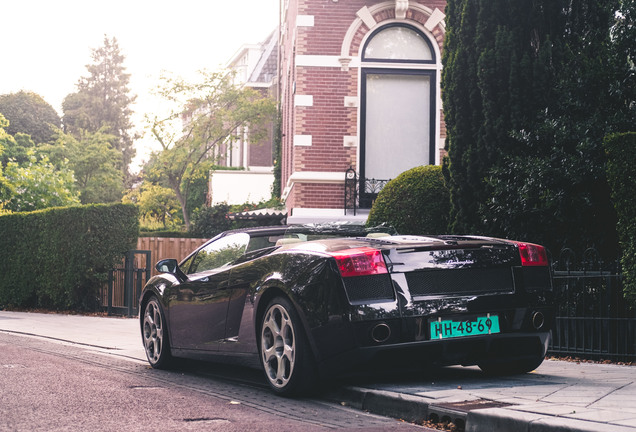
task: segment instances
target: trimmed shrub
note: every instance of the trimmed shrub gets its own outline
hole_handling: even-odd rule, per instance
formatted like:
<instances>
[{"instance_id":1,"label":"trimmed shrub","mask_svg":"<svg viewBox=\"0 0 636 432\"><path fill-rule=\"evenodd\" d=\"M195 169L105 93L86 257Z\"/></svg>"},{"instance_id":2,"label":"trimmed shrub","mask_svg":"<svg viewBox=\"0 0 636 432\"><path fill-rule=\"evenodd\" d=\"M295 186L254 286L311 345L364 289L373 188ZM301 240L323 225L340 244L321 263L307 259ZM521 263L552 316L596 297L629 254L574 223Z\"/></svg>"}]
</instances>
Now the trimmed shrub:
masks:
<instances>
[{"instance_id":1,"label":"trimmed shrub","mask_svg":"<svg viewBox=\"0 0 636 432\"><path fill-rule=\"evenodd\" d=\"M211 238L224 231L235 229L275 225L280 225L281 216L262 217L255 220L249 219L243 219L233 220L229 218L229 213L237 213L265 208L277 208L282 207L280 200L273 198L267 201L262 201L258 203L247 203L236 205L229 205L225 203L221 203L210 207L203 207L195 211L191 220L191 225L188 235L195 238Z\"/></svg>"},{"instance_id":2,"label":"trimmed shrub","mask_svg":"<svg viewBox=\"0 0 636 432\"><path fill-rule=\"evenodd\" d=\"M230 206L227 204L220 204L210 207L204 207L194 212L191 223L190 232L194 237L207 238L211 238L224 231L234 228L234 224L226 217L230 210Z\"/></svg>"},{"instance_id":3,"label":"trimmed shrub","mask_svg":"<svg viewBox=\"0 0 636 432\"><path fill-rule=\"evenodd\" d=\"M450 204L449 192L444 180L441 166L429 165L414 168L403 173L386 184L378 196L371 209L367 223L368 227L385 223L392 226L401 234L442 234L447 232Z\"/></svg>"},{"instance_id":4,"label":"trimmed shrub","mask_svg":"<svg viewBox=\"0 0 636 432\"><path fill-rule=\"evenodd\" d=\"M636 184L636 132L609 135L604 141L604 146L607 158L606 168L608 181L611 188L611 197L618 217L617 228L622 255L621 261L623 274L624 290L626 297L632 305L636 305Z\"/></svg>"},{"instance_id":5,"label":"trimmed shrub","mask_svg":"<svg viewBox=\"0 0 636 432\"><path fill-rule=\"evenodd\" d=\"M99 294L101 286L107 279L107 272L122 258L126 251L135 248L139 229L138 211L135 205L119 204L110 205L98 204L64 208L53 208L31 212L9 214L0 216L0 261L5 265L0 275L0 305L12 307L38 307L61 310L96 310L99 305Z\"/></svg>"}]
</instances>

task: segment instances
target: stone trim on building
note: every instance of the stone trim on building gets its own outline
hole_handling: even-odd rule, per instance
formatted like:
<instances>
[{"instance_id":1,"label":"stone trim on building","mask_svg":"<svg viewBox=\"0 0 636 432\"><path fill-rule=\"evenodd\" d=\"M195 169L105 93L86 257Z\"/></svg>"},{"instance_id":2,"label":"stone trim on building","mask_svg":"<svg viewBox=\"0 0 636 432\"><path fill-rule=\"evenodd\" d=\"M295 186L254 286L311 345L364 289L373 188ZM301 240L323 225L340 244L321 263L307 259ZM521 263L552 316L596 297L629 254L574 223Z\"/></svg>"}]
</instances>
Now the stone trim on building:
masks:
<instances>
[{"instance_id":1,"label":"stone trim on building","mask_svg":"<svg viewBox=\"0 0 636 432\"><path fill-rule=\"evenodd\" d=\"M435 146L435 163L439 163L444 152L445 129L440 91L442 46L445 33L444 10L445 0L393 0L373 2L366 0L351 0L326 3L322 0L287 0L282 13L279 78L283 120L282 179L288 214L304 214L311 209L325 209L324 214L332 214L343 205L345 170L351 166L358 169L360 155L361 75L363 67L384 68L397 68L395 63L385 62L361 63L361 50L373 31L392 23L405 23L416 28L430 39L437 63L423 69L422 64L400 63L399 69L430 70L435 72L434 89L435 107L432 139Z\"/></svg>"}]
</instances>

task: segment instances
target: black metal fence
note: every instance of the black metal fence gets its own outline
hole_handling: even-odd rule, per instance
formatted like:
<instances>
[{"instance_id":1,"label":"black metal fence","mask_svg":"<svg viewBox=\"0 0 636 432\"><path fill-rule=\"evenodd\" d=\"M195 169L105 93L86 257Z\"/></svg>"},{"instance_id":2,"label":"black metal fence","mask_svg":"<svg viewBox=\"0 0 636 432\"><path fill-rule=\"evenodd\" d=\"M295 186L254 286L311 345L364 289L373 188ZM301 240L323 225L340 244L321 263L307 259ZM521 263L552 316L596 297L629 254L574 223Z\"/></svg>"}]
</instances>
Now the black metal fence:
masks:
<instances>
[{"instance_id":1,"label":"black metal fence","mask_svg":"<svg viewBox=\"0 0 636 432\"><path fill-rule=\"evenodd\" d=\"M358 209L370 209L379 193L390 180L385 179L365 178L360 178L354 169L351 167L345 171L344 198L344 214L346 215L348 210L352 210L354 216Z\"/></svg>"},{"instance_id":2,"label":"black metal fence","mask_svg":"<svg viewBox=\"0 0 636 432\"><path fill-rule=\"evenodd\" d=\"M594 249L587 249L580 260L571 249L564 249L554 261L554 287L556 315L551 344L549 348L550 353L598 360L603 359L617 361L632 362L636 361L636 311L628 305L623 296L622 279L617 262L605 266Z\"/></svg>"},{"instance_id":3,"label":"black metal fence","mask_svg":"<svg viewBox=\"0 0 636 432\"><path fill-rule=\"evenodd\" d=\"M123 266L115 268L109 271L108 283L102 293L102 307L107 310L108 315L122 315L133 316L138 314L138 299L145 282L150 278L151 268L151 255L150 251L140 250L132 250L127 252L122 264Z\"/></svg>"}]
</instances>

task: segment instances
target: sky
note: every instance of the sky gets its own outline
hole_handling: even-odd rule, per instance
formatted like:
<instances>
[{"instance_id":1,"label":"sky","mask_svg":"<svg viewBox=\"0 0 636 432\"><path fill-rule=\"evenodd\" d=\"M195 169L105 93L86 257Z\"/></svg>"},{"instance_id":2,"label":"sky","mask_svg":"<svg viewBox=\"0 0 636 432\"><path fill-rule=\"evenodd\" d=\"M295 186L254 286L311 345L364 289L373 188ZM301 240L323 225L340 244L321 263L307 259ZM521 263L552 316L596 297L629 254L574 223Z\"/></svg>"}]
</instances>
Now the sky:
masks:
<instances>
[{"instance_id":1,"label":"sky","mask_svg":"<svg viewBox=\"0 0 636 432\"><path fill-rule=\"evenodd\" d=\"M187 78L194 78L198 69L218 70L226 64L242 45L262 42L278 26L279 0L113 0L107 1L65 0L0 0L0 94L13 93L22 90L36 92L62 115L61 105L65 96L76 91L76 84L81 77L88 76L86 65L92 63L91 50L103 45L104 36L116 37L121 53L125 56L124 65L131 76L129 86L132 94L137 96L132 120L138 132L144 133L144 113L151 114L156 102L149 92L158 85L161 72L166 71ZM152 140L147 136L136 144L139 164L153 147Z\"/></svg>"}]
</instances>

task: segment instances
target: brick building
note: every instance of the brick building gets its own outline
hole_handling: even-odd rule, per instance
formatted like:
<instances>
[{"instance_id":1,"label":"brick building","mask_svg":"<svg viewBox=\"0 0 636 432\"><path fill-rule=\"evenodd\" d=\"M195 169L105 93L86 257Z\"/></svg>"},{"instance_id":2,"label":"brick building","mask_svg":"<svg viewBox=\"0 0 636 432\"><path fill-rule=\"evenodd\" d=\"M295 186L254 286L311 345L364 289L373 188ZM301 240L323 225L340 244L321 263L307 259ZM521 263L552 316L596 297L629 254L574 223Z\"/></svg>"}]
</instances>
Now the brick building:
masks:
<instances>
[{"instance_id":1,"label":"brick building","mask_svg":"<svg viewBox=\"0 0 636 432\"><path fill-rule=\"evenodd\" d=\"M281 0L281 23L279 41L279 94L282 111L282 157L281 161L283 197L286 201L289 223L347 220L364 221L379 186L404 171L419 165L439 164L444 144L445 134L440 93L441 52L444 35L444 0L397 0L381 1L359 0ZM345 211L345 173L351 167L357 179L356 215L350 210Z\"/></svg>"}]
</instances>

